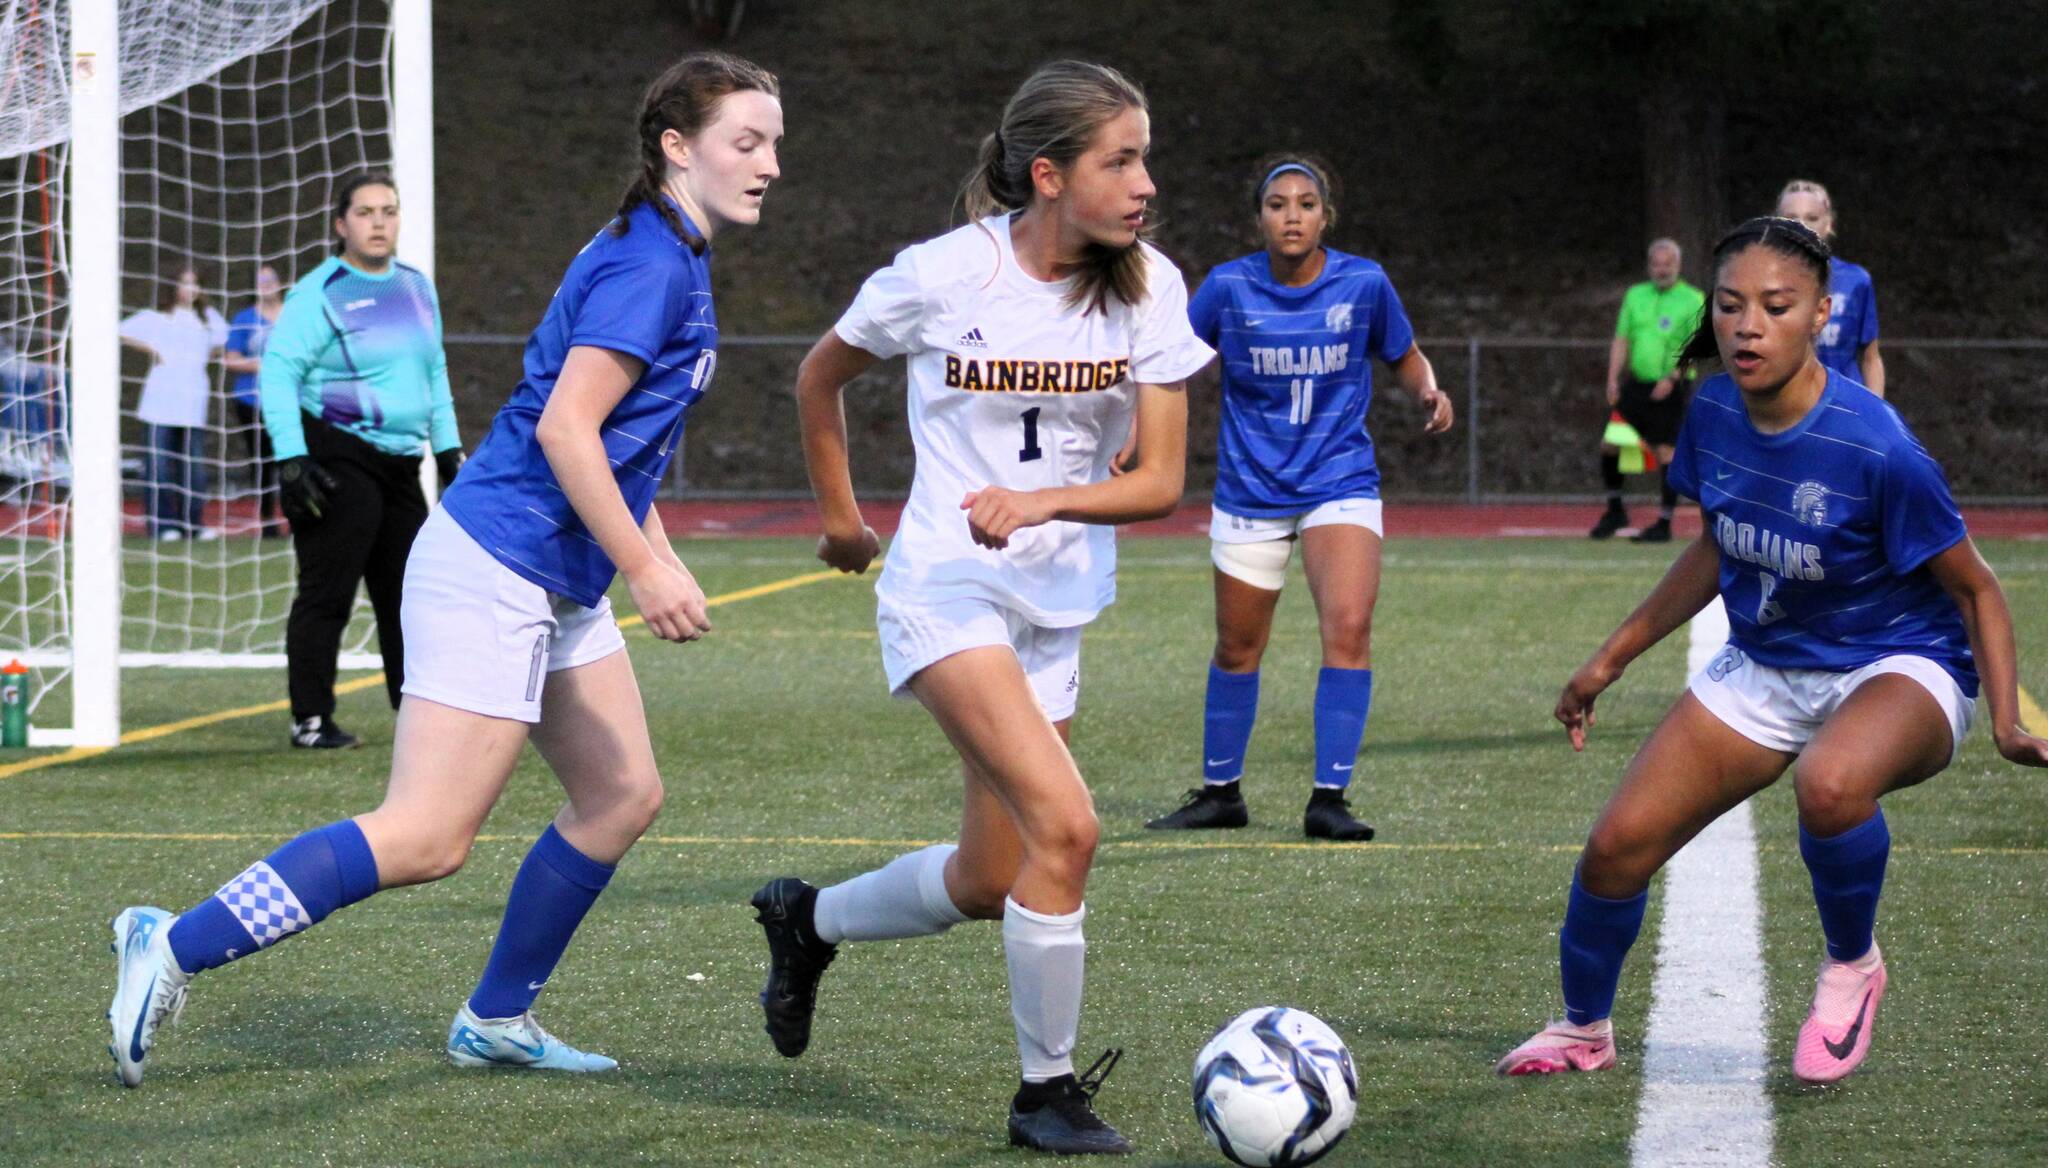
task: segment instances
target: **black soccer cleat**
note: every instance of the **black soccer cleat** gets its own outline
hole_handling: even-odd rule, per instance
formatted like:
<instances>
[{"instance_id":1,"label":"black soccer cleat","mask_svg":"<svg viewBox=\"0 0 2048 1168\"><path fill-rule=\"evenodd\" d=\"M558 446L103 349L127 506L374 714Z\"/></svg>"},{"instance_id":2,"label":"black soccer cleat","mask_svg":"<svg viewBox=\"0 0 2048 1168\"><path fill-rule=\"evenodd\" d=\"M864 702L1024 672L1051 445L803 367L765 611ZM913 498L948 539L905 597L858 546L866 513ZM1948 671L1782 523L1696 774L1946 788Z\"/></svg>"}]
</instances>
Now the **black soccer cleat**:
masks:
<instances>
[{"instance_id":1,"label":"black soccer cleat","mask_svg":"<svg viewBox=\"0 0 2048 1168\"><path fill-rule=\"evenodd\" d=\"M1668 543L1673 539L1671 520L1664 518L1660 518L1651 524L1643 528L1629 538L1632 543Z\"/></svg>"},{"instance_id":2,"label":"black soccer cleat","mask_svg":"<svg viewBox=\"0 0 2048 1168\"><path fill-rule=\"evenodd\" d=\"M1351 842L1370 841L1376 835L1372 825L1360 821L1351 814L1342 790L1331 788L1315 788L1304 815L1304 832L1308 837Z\"/></svg>"},{"instance_id":3,"label":"black soccer cleat","mask_svg":"<svg viewBox=\"0 0 2048 1168\"><path fill-rule=\"evenodd\" d=\"M1247 806L1234 782L1229 784L1205 784L1186 793L1182 804L1177 810L1149 821L1145 825L1148 829L1159 830L1221 829L1240 828L1249 824Z\"/></svg>"},{"instance_id":4,"label":"black soccer cleat","mask_svg":"<svg viewBox=\"0 0 2048 1168\"><path fill-rule=\"evenodd\" d=\"M782 877L771 881L752 897L751 903L764 930L770 950L768 981L759 996L765 1013L765 1029L779 1054L792 1059L801 1055L808 1046L819 980L836 956L836 946L823 942L814 932L813 911L818 889L797 877Z\"/></svg>"},{"instance_id":5,"label":"black soccer cleat","mask_svg":"<svg viewBox=\"0 0 2048 1168\"><path fill-rule=\"evenodd\" d=\"M1610 503L1606 510L1588 533L1589 537L1596 540L1608 539L1628 524L1629 518L1625 507L1617 503Z\"/></svg>"},{"instance_id":6,"label":"black soccer cleat","mask_svg":"<svg viewBox=\"0 0 2048 1168\"><path fill-rule=\"evenodd\" d=\"M1064 1075L1042 1083L1022 1083L1013 1100L1008 1119L1008 1132L1011 1145L1062 1155L1125 1155L1134 1150L1130 1142L1093 1112L1092 1099L1122 1055L1121 1048L1108 1050L1080 1076Z\"/></svg>"},{"instance_id":7,"label":"black soccer cleat","mask_svg":"<svg viewBox=\"0 0 2048 1168\"><path fill-rule=\"evenodd\" d=\"M346 749L359 747L363 744L358 737L344 730L329 717L315 715L293 723L290 740L294 748L327 749Z\"/></svg>"}]
</instances>

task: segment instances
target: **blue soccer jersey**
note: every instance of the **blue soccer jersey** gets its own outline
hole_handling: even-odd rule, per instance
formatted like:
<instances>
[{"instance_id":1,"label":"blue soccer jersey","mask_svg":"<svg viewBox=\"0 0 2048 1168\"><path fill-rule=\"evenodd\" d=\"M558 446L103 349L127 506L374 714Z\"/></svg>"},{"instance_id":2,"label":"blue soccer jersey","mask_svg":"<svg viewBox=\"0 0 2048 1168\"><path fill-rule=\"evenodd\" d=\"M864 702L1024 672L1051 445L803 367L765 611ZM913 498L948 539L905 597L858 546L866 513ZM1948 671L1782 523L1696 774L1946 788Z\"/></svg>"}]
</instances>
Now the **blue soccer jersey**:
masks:
<instances>
[{"instance_id":1,"label":"blue soccer jersey","mask_svg":"<svg viewBox=\"0 0 2048 1168\"><path fill-rule=\"evenodd\" d=\"M246 357L262 358L273 326L272 321L264 317L257 306L251 305L235 315L230 322L229 338L225 346L227 352ZM259 405L259 379L256 373L236 373L230 387L235 398L244 404L253 407Z\"/></svg>"},{"instance_id":2,"label":"blue soccer jersey","mask_svg":"<svg viewBox=\"0 0 2048 1168\"><path fill-rule=\"evenodd\" d=\"M1263 250L1213 268L1189 304L1189 317L1195 333L1221 354L1222 396L1215 503L1224 512L1250 517L1291 516L1340 498L1379 497L1379 473L1365 419L1372 391L1371 358L1391 363L1403 357L1414 343L1413 331L1388 276L1375 261L1327 249L1324 270L1313 283L1296 289L1276 282Z\"/></svg>"},{"instance_id":3,"label":"blue soccer jersey","mask_svg":"<svg viewBox=\"0 0 2048 1168\"><path fill-rule=\"evenodd\" d=\"M1873 285L1869 273L1859 265L1836 258L1830 258L1831 312L1816 343L1817 354L1824 365L1861 384L1863 377L1858 358L1861 349L1879 338L1878 316Z\"/></svg>"},{"instance_id":4,"label":"blue soccer jersey","mask_svg":"<svg viewBox=\"0 0 2048 1168\"><path fill-rule=\"evenodd\" d=\"M687 409L707 390L715 368L718 334L710 288L708 257L695 254L673 233L654 206L643 204L629 214L630 230L622 237L601 230L573 261L524 353L524 378L493 421L490 431L442 500L450 516L501 563L523 578L587 608L599 603L617 569L575 513L537 441L536 427L572 346L589 346L624 353L646 364L643 374L600 426L600 436L627 506L636 522L643 521L682 437Z\"/></svg>"},{"instance_id":5,"label":"blue soccer jersey","mask_svg":"<svg viewBox=\"0 0 2048 1168\"><path fill-rule=\"evenodd\" d=\"M1796 426L1779 434L1762 434L1751 424L1739 390L1725 373L1707 380L1694 395L1668 472L1672 487L1701 503L1708 532L1720 549L1720 591L1729 615L1732 643L1764 666L1848 672L1897 653L1935 660L1973 697L1979 683L1960 610L1925 565L1968 535L1943 473L1892 406L1832 371L1818 403Z\"/></svg>"}]
</instances>

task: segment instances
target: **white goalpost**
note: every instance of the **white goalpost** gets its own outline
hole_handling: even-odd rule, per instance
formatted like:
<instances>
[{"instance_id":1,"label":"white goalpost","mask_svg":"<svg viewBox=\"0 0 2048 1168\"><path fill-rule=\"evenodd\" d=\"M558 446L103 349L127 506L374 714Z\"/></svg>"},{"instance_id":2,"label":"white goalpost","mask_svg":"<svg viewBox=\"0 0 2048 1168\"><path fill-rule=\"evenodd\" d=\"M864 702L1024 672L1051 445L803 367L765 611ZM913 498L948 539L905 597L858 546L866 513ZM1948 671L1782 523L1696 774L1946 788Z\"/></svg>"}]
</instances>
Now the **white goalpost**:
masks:
<instances>
[{"instance_id":1,"label":"white goalpost","mask_svg":"<svg viewBox=\"0 0 2048 1168\"><path fill-rule=\"evenodd\" d=\"M337 182L364 168L391 169L405 199L401 257L431 274L434 266L431 0L0 0L0 597L0 664L16 656L33 669L33 745L111 745L119 740L121 670L143 666L280 667L295 568L288 539L276 538L253 413L235 402L234 375L212 360L203 426L151 426L136 411L147 364L119 344L123 321L166 307L183 271L197 272L202 297L222 321L254 303L258 269L272 267L286 286L331 252L331 198ZM343 643L343 668L377 667L369 607L362 602Z\"/></svg>"}]
</instances>

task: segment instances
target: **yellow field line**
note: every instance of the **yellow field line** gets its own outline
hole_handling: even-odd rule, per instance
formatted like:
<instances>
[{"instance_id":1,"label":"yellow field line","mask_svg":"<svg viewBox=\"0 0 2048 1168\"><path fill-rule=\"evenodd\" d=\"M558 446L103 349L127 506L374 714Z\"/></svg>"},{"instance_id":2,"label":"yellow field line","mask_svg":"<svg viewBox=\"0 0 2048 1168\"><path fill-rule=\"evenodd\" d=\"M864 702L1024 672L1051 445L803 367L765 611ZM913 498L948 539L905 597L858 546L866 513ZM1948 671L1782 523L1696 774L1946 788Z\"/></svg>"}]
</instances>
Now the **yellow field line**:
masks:
<instances>
[{"instance_id":1,"label":"yellow field line","mask_svg":"<svg viewBox=\"0 0 2048 1168\"><path fill-rule=\"evenodd\" d=\"M2038 736L2048 736L2048 713L2044 713L2043 709L2023 687L2018 687L2019 716L2023 727Z\"/></svg>"},{"instance_id":2,"label":"yellow field line","mask_svg":"<svg viewBox=\"0 0 2048 1168\"><path fill-rule=\"evenodd\" d=\"M173 722L129 731L120 737L121 746L151 741L187 731L241 718L290 711L288 699L218 711ZM706 600L707 608L739 602L838 577L841 573L830 569L796 576L711 597ZM75 747L53 754L35 757L0 767L0 781L31 771L87 760L109 752L116 747ZM385 675L380 671L336 685L335 692L339 695L384 685ZM644 618L636 615L618 621L622 630L644 624Z\"/></svg>"},{"instance_id":3,"label":"yellow field line","mask_svg":"<svg viewBox=\"0 0 2048 1168\"><path fill-rule=\"evenodd\" d=\"M1328 851L1431 853L1510 851L1563 854L1579 852L1581 844L1526 844L1511 842L1428 842L1406 843L1361 842L1124 840L1103 842L1101 850L1138 851L1251 851L1263 852ZM914 849L949 841L853 837L648 835L638 841L645 846L746 846ZM0 842L152 842L185 843L208 842L269 843L290 838L283 833L87 831L0 831ZM1957 856L2048 856L2048 847L1929 847L1894 845L1894 853ZM476 842L530 845L534 838L523 835L481 834Z\"/></svg>"}]
</instances>

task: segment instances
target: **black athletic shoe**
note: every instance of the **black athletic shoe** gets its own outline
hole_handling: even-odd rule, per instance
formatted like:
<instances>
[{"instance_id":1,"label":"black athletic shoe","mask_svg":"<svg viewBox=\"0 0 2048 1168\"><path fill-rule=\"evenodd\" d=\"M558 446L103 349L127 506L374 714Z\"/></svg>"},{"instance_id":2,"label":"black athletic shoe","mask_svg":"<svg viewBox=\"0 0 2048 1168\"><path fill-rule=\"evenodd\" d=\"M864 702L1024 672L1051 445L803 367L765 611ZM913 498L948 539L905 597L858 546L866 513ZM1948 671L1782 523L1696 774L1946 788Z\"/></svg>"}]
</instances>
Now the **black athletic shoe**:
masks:
<instances>
[{"instance_id":1,"label":"black athletic shoe","mask_svg":"<svg viewBox=\"0 0 2048 1168\"><path fill-rule=\"evenodd\" d=\"M1145 823L1147 829L1168 830L1239 828L1248 825L1248 809L1234 782L1229 784L1206 784L1187 792L1179 809Z\"/></svg>"},{"instance_id":2,"label":"black athletic shoe","mask_svg":"<svg viewBox=\"0 0 2048 1168\"><path fill-rule=\"evenodd\" d=\"M1670 519L1660 518L1628 538L1635 543L1666 543L1673 539Z\"/></svg>"},{"instance_id":3,"label":"black athletic shoe","mask_svg":"<svg viewBox=\"0 0 2048 1168\"><path fill-rule=\"evenodd\" d=\"M1304 832L1308 837L1345 841L1368 841L1374 838L1375 830L1371 825L1359 821L1352 815L1341 791L1330 788L1319 788L1314 790L1304 816Z\"/></svg>"},{"instance_id":4,"label":"black athletic shoe","mask_svg":"<svg viewBox=\"0 0 2048 1168\"><path fill-rule=\"evenodd\" d=\"M836 946L821 941L814 932L813 911L817 889L796 877L775 878L753 896L750 901L765 932L771 955L767 983L759 996L766 1016L765 1028L779 1054L792 1058L800 1056L808 1046L819 980L836 956Z\"/></svg>"},{"instance_id":5,"label":"black athletic shoe","mask_svg":"<svg viewBox=\"0 0 2048 1168\"><path fill-rule=\"evenodd\" d=\"M293 722L290 739L292 746L296 748L329 749L359 748L363 744L358 737L342 729L331 718L317 715Z\"/></svg>"},{"instance_id":6,"label":"black athletic shoe","mask_svg":"<svg viewBox=\"0 0 2048 1168\"><path fill-rule=\"evenodd\" d=\"M1617 531L1628 525L1629 519L1626 509L1618 503L1611 503L1588 533L1590 538L1599 540L1611 538Z\"/></svg>"},{"instance_id":7,"label":"black athletic shoe","mask_svg":"<svg viewBox=\"0 0 2048 1168\"><path fill-rule=\"evenodd\" d=\"M1007 1121L1010 1144L1061 1155L1095 1154L1121 1155L1133 1152L1131 1143L1094 1113L1091 1101L1123 1053L1120 1048L1108 1050L1078 1078L1069 1074L1041 1083L1023 1083L1013 1100Z\"/></svg>"}]
</instances>

